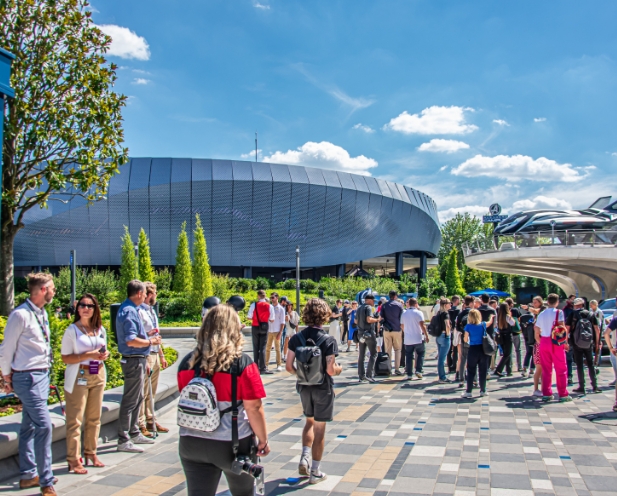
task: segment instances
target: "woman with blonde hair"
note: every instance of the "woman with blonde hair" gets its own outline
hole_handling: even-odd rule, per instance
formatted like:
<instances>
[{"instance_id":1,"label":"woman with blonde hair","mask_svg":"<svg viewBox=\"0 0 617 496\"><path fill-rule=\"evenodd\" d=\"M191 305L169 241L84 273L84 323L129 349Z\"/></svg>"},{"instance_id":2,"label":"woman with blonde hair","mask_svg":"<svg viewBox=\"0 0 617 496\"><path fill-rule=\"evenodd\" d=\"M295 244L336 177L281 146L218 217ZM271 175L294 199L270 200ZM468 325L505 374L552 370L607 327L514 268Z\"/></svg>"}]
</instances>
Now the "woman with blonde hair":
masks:
<instances>
[{"instance_id":1,"label":"woman with blonde hair","mask_svg":"<svg viewBox=\"0 0 617 496\"><path fill-rule=\"evenodd\" d=\"M495 315L491 315L489 322L483 322L481 312L473 308L468 314L467 323L464 328L465 334L464 339L469 345L467 360L467 389L462 395L463 398L471 398L476 373L476 369L479 369L479 374L480 396L488 395L486 388L486 383L488 364L490 357L484 353L483 344L483 338L486 333L487 327L491 325Z\"/></svg>"},{"instance_id":2,"label":"woman with blonde hair","mask_svg":"<svg viewBox=\"0 0 617 496\"><path fill-rule=\"evenodd\" d=\"M219 410L223 411L232 406L231 390L232 382L230 370L233 364L237 365L238 437L239 441L238 455L249 456L255 464L257 456L266 456L269 452L267 429L262 400L266 395L257 366L249 356L242 352L244 340L241 330L243 326L237 314L230 305L217 305L208 312L197 335L197 347L183 359L178 370L178 386L180 391L195 377L208 377L215 387ZM235 457L232 447L231 412L222 414L219 427L211 433L185 427L180 428L179 454L186 477L188 496L215 496L221 475L225 474L231 494L235 496L253 496L255 479L246 473L239 475L232 471L232 463Z\"/></svg>"}]
</instances>

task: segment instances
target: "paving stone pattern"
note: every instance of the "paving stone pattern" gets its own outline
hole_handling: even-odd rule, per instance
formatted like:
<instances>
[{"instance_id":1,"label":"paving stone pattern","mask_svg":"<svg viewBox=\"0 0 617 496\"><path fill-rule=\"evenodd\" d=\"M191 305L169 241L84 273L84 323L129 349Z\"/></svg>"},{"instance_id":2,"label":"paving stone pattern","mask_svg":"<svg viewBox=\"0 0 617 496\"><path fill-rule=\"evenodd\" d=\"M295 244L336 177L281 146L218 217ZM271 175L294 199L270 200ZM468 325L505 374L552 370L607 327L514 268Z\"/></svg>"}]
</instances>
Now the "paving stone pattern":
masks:
<instances>
[{"instance_id":1,"label":"paving stone pattern","mask_svg":"<svg viewBox=\"0 0 617 496\"><path fill-rule=\"evenodd\" d=\"M574 398L573 402L544 404L530 396L532 381L517 374L511 378L489 381L489 397L462 400L457 385L438 385L435 370L435 347L431 344L428 349L424 379L407 382L398 377L380 380L378 384L358 384L354 365L356 353L341 353L340 360L346 369L336 380L336 400L335 420L328 425L325 454L321 467L328 475L327 481L312 486L297 474L303 418L294 378L283 372L264 377L268 397L265 401L272 453L264 460L267 476L266 493L272 495L343 496L423 494L464 496L601 495L617 495L617 416L611 413L615 390L607 385L613 377L611 367L603 367L600 378L603 393ZM114 442L102 446L102 460L109 465L104 469L90 469L88 476L67 475L65 465L59 465L55 472L60 478L59 493L74 495L186 495L184 478L177 452L178 435L173 407L160 420L173 431L159 437L155 446L147 446L144 455L117 454ZM223 477L219 488L221 494L228 494ZM33 490L15 494L36 494Z\"/></svg>"}]
</instances>

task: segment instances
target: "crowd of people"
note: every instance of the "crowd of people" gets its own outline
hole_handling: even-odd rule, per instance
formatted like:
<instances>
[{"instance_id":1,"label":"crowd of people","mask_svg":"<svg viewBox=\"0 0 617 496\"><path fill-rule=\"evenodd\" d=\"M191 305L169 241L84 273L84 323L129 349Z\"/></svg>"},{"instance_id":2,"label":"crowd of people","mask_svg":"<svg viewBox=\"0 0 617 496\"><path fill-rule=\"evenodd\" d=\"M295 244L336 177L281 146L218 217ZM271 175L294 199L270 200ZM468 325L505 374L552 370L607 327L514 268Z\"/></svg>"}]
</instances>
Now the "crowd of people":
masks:
<instances>
[{"instance_id":1,"label":"crowd of people","mask_svg":"<svg viewBox=\"0 0 617 496\"><path fill-rule=\"evenodd\" d=\"M516 369L522 378L533 377L533 395L548 401L553 400L552 377L555 373L559 401L572 401L567 387L573 384L573 363L577 369L578 388L572 391L583 395L586 391L584 368L586 362L592 391L599 392L596 367L603 336L611 354L611 362L617 380L617 316L605 327L605 318L596 302L571 297L561 310L557 294L534 298L532 304L516 307L509 297L502 302L488 295L441 298L428 321L413 297L403 302L394 291L376 303L374 294L366 294L362 302L338 300L332 309L323 299L311 298L303 308L301 318L287 298L259 291L248 311L252 331L253 356L244 353L243 325L237 311L245 307L242 297L233 297L225 304L207 298L195 348L180 361L177 378L180 395L178 422L180 426L179 452L189 495L215 495L223 473L233 495L253 495L256 481L264 475L256 457L269 455L268 430L262 401L266 395L261 375L275 373L268 368L272 345L275 349L276 372L284 370L296 376L296 386L306 420L301 437L302 449L297 471L315 485L328 478L321 468L327 423L334 418L334 377L340 374L338 340L345 352L358 351L357 371L359 383L374 383L379 376L406 375L404 380L424 380L426 345L434 338L437 346L437 376L440 384L458 383L464 398L471 398L476 386L481 396L487 395L487 379L512 376ZM39 272L28 277L29 298L10 314L0 352L0 361L5 391L17 393L23 405L22 424L19 437L20 489L40 486L42 494L56 495L51 464L52 425L47 404L50 389L49 374L53 356L46 307L56 294L52 275ZM134 280L127 284L127 298L120 307L114 323L125 387L119 409L117 451L141 453L143 444L155 444L156 433L169 431L157 422L153 406L160 371L167 366L155 306L157 293L155 284ZM87 466L104 467L96 452L106 378L104 362L108 359L107 332L101 321L101 310L94 294L83 294L75 304L73 323L67 328L62 339L61 356L66 366L65 377L67 462L70 473L87 474Z\"/></svg>"}]
</instances>

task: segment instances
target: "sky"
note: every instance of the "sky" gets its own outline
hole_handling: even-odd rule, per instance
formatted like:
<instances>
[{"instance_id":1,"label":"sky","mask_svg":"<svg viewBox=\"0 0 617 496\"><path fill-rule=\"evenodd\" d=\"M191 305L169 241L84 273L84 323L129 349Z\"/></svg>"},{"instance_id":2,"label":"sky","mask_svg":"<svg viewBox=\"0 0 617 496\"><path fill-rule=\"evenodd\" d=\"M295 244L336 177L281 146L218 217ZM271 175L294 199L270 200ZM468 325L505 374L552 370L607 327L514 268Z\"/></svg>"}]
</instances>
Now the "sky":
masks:
<instances>
[{"instance_id":1,"label":"sky","mask_svg":"<svg viewBox=\"0 0 617 496\"><path fill-rule=\"evenodd\" d=\"M482 216L497 201L506 213L535 208L587 208L597 197L617 194L617 30L617 2L541 1L497 2L491 1L381 0L220 0L172 2L157 0L93 0L93 21L113 39L107 58L119 66L116 90L130 97L123 113L126 145L131 156L211 158L241 160L255 160L255 131L258 135L259 160L336 169L395 181L426 192L436 201L442 222L463 211Z\"/></svg>"}]
</instances>

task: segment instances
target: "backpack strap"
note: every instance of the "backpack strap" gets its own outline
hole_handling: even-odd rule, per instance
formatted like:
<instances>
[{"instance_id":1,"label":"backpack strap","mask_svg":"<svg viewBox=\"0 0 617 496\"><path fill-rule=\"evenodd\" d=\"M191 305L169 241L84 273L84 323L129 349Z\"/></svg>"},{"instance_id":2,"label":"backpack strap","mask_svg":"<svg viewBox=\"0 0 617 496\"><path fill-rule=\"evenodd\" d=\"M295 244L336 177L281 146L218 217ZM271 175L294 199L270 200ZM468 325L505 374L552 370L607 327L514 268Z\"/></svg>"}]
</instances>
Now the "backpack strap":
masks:
<instances>
[{"instance_id":1,"label":"backpack strap","mask_svg":"<svg viewBox=\"0 0 617 496\"><path fill-rule=\"evenodd\" d=\"M302 331L298 333L298 337L300 341L301 346L304 347L306 346L306 339L304 335L304 331Z\"/></svg>"},{"instance_id":2,"label":"backpack strap","mask_svg":"<svg viewBox=\"0 0 617 496\"><path fill-rule=\"evenodd\" d=\"M328 335L324 333L317 341L315 344L316 347L319 347L328 337Z\"/></svg>"},{"instance_id":3,"label":"backpack strap","mask_svg":"<svg viewBox=\"0 0 617 496\"><path fill-rule=\"evenodd\" d=\"M232 441L232 448L234 455L234 457L237 456L239 446L238 423L238 418L239 410L238 412L237 391L238 363L237 357L232 364L230 369L231 377L231 413L232 417L231 421Z\"/></svg>"}]
</instances>

